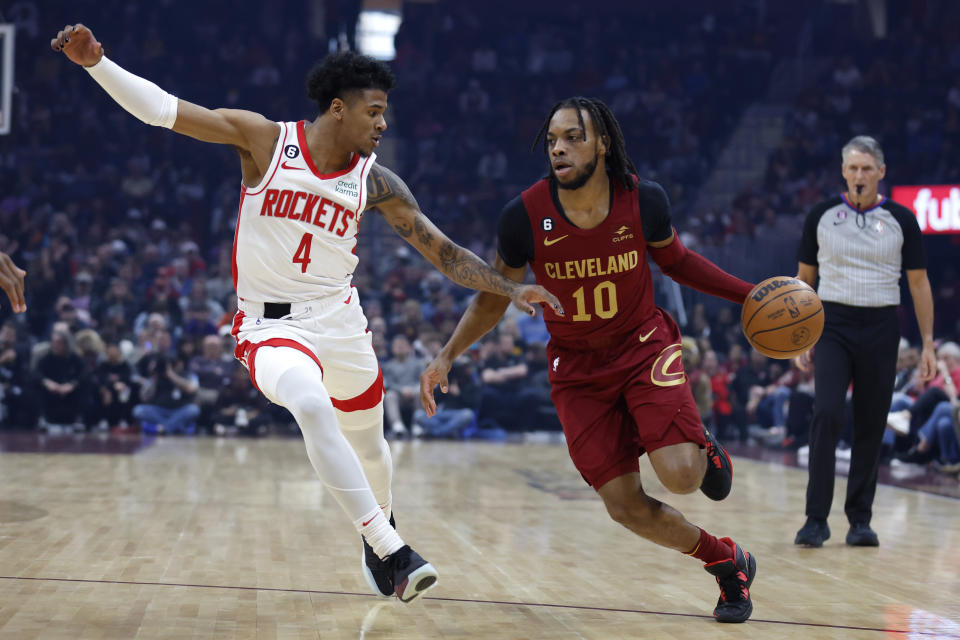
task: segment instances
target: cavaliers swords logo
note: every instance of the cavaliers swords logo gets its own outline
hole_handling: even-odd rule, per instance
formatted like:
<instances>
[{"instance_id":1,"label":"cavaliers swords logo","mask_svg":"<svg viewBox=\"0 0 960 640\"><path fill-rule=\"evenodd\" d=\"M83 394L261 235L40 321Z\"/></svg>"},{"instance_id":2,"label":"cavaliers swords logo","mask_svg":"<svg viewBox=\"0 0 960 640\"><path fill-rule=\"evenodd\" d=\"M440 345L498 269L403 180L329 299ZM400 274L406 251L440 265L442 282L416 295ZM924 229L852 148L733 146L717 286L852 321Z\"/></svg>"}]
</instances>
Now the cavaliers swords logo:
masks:
<instances>
[{"instance_id":1,"label":"cavaliers swords logo","mask_svg":"<svg viewBox=\"0 0 960 640\"><path fill-rule=\"evenodd\" d=\"M651 380L655 385L665 387L683 384L686 380L685 372L683 367L682 358L682 347L680 343L675 343L664 348L657 357L651 369Z\"/></svg>"}]
</instances>

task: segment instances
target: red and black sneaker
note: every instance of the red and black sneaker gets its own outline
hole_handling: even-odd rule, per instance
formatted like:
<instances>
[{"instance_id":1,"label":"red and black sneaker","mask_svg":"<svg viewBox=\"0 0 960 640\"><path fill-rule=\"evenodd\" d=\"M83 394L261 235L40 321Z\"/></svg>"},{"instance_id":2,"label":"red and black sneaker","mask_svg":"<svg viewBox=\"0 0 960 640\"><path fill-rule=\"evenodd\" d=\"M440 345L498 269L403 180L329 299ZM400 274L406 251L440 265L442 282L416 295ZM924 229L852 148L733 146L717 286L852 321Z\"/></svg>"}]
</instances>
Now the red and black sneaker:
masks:
<instances>
[{"instance_id":1,"label":"red and black sneaker","mask_svg":"<svg viewBox=\"0 0 960 640\"><path fill-rule=\"evenodd\" d=\"M701 492L709 498L716 501L721 501L729 495L732 487L733 467L729 455L712 434L704 427L706 439L707 469L702 480L700 488Z\"/></svg>"},{"instance_id":2,"label":"red and black sneaker","mask_svg":"<svg viewBox=\"0 0 960 640\"><path fill-rule=\"evenodd\" d=\"M704 565L705 570L715 576L721 592L713 615L718 622L744 622L750 617L753 608L749 590L755 576L757 568L757 564L753 555L746 552L738 545L729 538L721 538L720 541L731 546L735 557Z\"/></svg>"}]
</instances>

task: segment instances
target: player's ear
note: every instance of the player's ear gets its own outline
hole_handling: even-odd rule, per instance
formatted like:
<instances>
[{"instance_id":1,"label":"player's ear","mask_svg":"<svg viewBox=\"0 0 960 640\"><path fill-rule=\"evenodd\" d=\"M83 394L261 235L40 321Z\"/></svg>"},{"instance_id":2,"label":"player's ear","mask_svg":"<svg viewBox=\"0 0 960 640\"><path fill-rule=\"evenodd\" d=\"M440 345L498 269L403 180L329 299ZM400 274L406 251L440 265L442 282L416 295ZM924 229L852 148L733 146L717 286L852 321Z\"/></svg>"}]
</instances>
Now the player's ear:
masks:
<instances>
[{"instance_id":1,"label":"player's ear","mask_svg":"<svg viewBox=\"0 0 960 640\"><path fill-rule=\"evenodd\" d=\"M342 120L343 118L346 107L345 103L339 98L334 98L331 103L329 111L337 120Z\"/></svg>"},{"instance_id":2,"label":"player's ear","mask_svg":"<svg viewBox=\"0 0 960 640\"><path fill-rule=\"evenodd\" d=\"M610 151L610 139L608 135L604 135L600 137L600 154L606 157L609 157Z\"/></svg>"}]
</instances>

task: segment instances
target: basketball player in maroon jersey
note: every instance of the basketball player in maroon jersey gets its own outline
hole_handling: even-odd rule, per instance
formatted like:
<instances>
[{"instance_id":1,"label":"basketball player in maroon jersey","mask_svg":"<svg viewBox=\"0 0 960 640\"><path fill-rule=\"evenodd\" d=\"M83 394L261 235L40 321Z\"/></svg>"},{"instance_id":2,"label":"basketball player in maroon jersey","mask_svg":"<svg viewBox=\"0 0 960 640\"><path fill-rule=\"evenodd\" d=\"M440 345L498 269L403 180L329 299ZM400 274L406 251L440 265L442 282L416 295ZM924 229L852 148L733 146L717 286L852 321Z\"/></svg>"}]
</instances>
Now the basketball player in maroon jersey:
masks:
<instances>
[{"instance_id":1,"label":"basketball player in maroon jersey","mask_svg":"<svg viewBox=\"0 0 960 640\"><path fill-rule=\"evenodd\" d=\"M388 66L350 51L329 55L309 74L307 91L320 110L313 122L274 122L255 112L235 109L210 109L182 100L106 58L89 28L79 24L63 28L50 45L81 67L122 107L142 121L206 142L232 145L241 158L242 192L234 246L234 278L240 309L234 323L238 358L247 366L254 384L272 401L290 410L300 427L313 469L363 537L363 573L374 594L386 597L394 594L407 603L437 583L437 571L398 537L391 511L392 462L382 429L382 379L359 302L350 283L357 260L354 252L359 221L365 209L376 208L401 236L447 276L460 285L504 295L528 313L534 313L533 303L546 302L562 315L559 300L541 287L524 286L505 277L467 250L453 243L425 217L404 181L375 162L375 150L386 127L387 93L395 83Z\"/></svg>"},{"instance_id":2,"label":"basketball player in maroon jersey","mask_svg":"<svg viewBox=\"0 0 960 640\"><path fill-rule=\"evenodd\" d=\"M721 595L713 614L719 622L744 622L753 611L749 592L757 561L729 538L718 539L689 522L674 509L643 492L637 455L645 451L661 483L671 492L684 494L699 489L715 501L725 498L731 488L732 468L728 455L702 425L682 366L680 330L670 316L655 305L647 254L677 282L741 304L753 286L730 275L682 245L671 225L669 200L659 184L639 179L626 153L620 126L601 101L572 97L555 105L539 134L550 162L551 173L506 205L499 222L497 270L512 280L522 281L529 263L539 283L558 296L566 308L566 317L544 312L551 338L547 348L552 398L565 433L571 459L586 481L599 493L611 518L643 537L701 560L720 585ZM428 415L435 413L434 386L446 393L452 360L499 323L510 300L483 292L475 297L447 344L421 376L421 401Z\"/></svg>"},{"instance_id":3,"label":"basketball player in maroon jersey","mask_svg":"<svg viewBox=\"0 0 960 640\"><path fill-rule=\"evenodd\" d=\"M26 311L26 305L24 295L24 279L26 272L16 266L10 257L6 253L0 252L0 287L7 295L10 301L14 313L20 313Z\"/></svg>"}]
</instances>

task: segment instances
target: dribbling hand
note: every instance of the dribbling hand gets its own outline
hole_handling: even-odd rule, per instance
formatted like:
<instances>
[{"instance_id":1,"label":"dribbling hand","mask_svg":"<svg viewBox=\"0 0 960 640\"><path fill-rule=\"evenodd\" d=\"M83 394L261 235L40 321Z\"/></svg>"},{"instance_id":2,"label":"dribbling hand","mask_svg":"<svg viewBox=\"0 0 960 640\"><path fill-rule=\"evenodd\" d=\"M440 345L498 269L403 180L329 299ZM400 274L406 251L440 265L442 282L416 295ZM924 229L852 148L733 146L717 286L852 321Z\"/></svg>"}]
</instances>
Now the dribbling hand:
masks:
<instances>
[{"instance_id":1,"label":"dribbling hand","mask_svg":"<svg viewBox=\"0 0 960 640\"><path fill-rule=\"evenodd\" d=\"M0 288L7 294L14 312L19 313L26 311L26 306L24 294L24 279L26 272L16 266L7 254L0 252Z\"/></svg>"},{"instance_id":2,"label":"dribbling hand","mask_svg":"<svg viewBox=\"0 0 960 640\"><path fill-rule=\"evenodd\" d=\"M97 64L103 56L103 47L94 37L90 29L81 24L65 26L50 42L51 48L55 51L61 51L73 62L79 65L87 67Z\"/></svg>"},{"instance_id":3,"label":"dribbling hand","mask_svg":"<svg viewBox=\"0 0 960 640\"><path fill-rule=\"evenodd\" d=\"M442 393L447 393L449 388L448 375L452 365L451 361L442 355L438 355L428 366L420 376L420 402L428 417L433 417L436 413L437 407L433 393L434 388L439 384Z\"/></svg>"},{"instance_id":4,"label":"dribbling hand","mask_svg":"<svg viewBox=\"0 0 960 640\"><path fill-rule=\"evenodd\" d=\"M812 350L807 351L802 353L794 358L794 362L799 370L807 374L812 369Z\"/></svg>"},{"instance_id":5,"label":"dribbling hand","mask_svg":"<svg viewBox=\"0 0 960 640\"><path fill-rule=\"evenodd\" d=\"M519 287L514 295L511 299L515 306L530 316L535 316L536 313L533 305L541 302L549 305L557 315L564 315L564 311L560 302L554 295L539 285L524 285Z\"/></svg>"}]
</instances>

